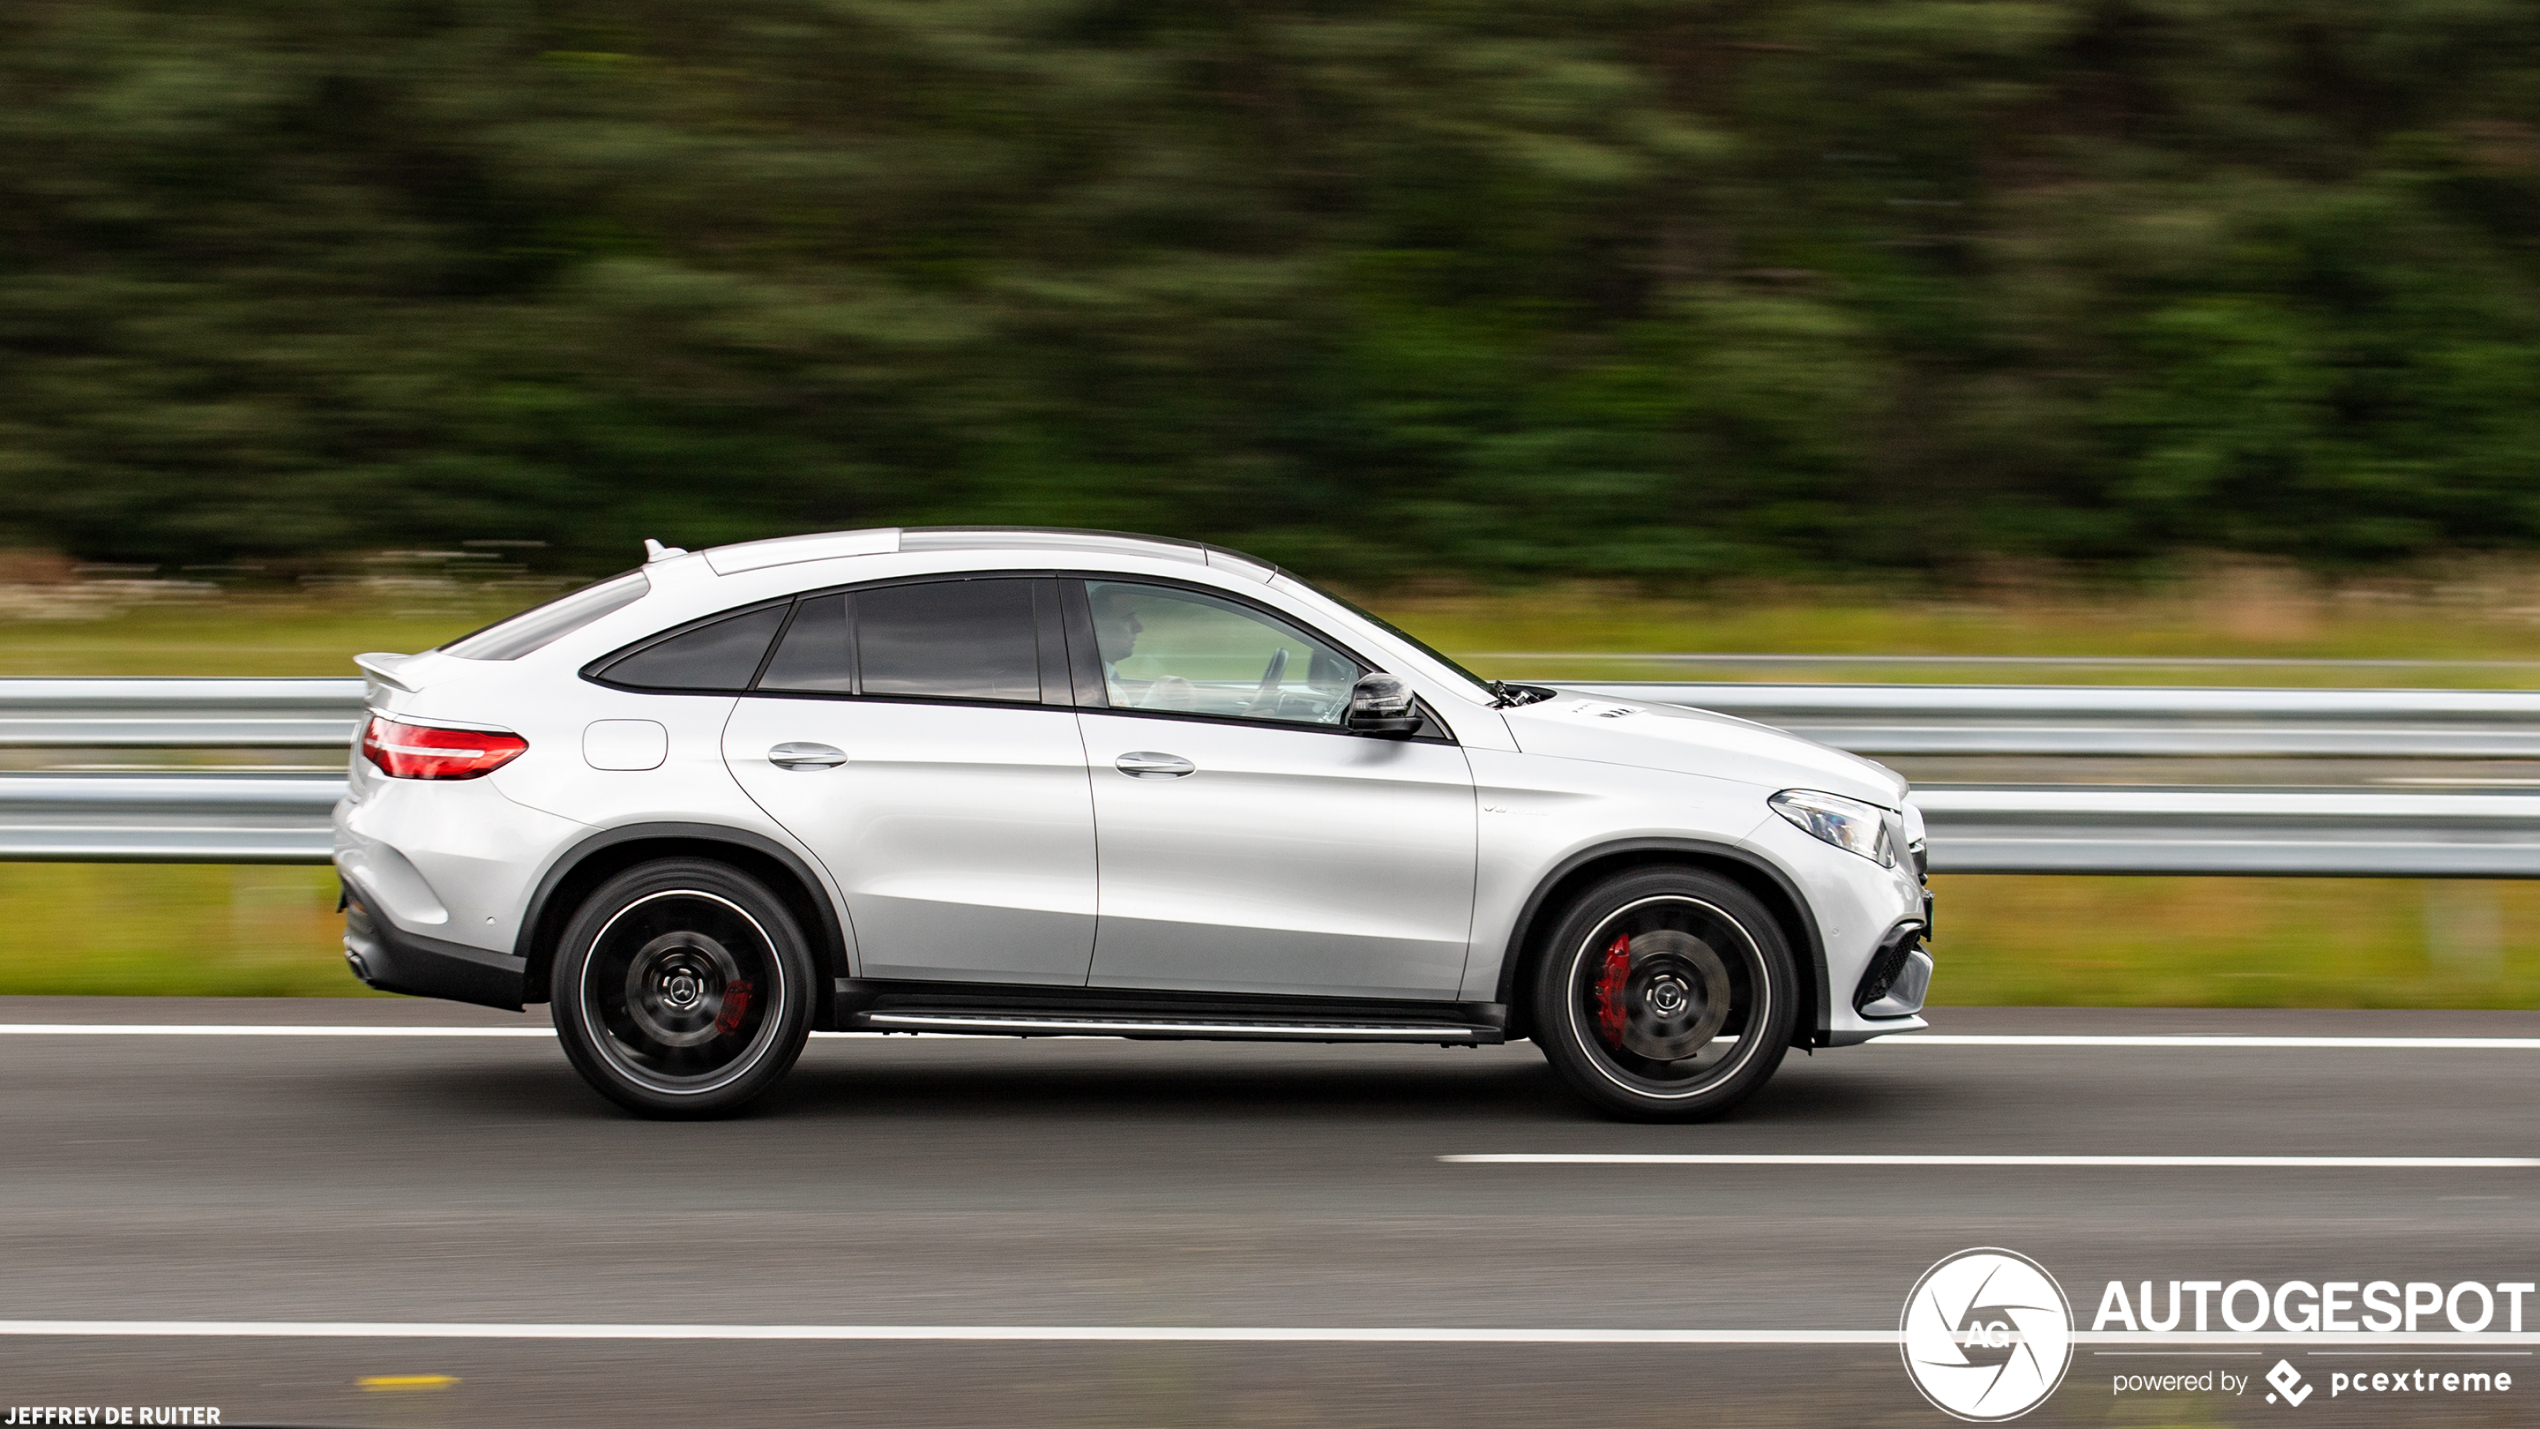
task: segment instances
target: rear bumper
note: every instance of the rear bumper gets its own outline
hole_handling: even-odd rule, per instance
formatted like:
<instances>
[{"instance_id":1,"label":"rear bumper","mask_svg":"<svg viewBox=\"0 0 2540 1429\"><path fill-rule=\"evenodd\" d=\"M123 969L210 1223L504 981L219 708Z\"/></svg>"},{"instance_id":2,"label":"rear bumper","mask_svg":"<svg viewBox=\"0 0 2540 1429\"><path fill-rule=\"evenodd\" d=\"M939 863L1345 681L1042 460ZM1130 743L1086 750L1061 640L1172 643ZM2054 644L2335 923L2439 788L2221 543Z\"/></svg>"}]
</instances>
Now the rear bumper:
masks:
<instances>
[{"instance_id":1,"label":"rear bumper","mask_svg":"<svg viewBox=\"0 0 2540 1429\"><path fill-rule=\"evenodd\" d=\"M464 1002L521 1012L527 967L525 958L420 936L398 929L388 917L373 911L378 902L350 877L343 879L346 912L345 955L353 973L368 985L383 991Z\"/></svg>"}]
</instances>

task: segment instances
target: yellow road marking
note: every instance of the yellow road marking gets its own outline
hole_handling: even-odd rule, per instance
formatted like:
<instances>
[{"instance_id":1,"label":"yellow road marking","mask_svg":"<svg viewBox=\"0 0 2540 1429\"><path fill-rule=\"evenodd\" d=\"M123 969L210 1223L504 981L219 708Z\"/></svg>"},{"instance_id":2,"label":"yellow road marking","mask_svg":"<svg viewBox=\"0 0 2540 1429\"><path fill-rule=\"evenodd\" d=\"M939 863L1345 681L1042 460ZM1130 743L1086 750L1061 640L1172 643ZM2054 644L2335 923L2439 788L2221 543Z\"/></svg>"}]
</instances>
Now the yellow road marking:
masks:
<instances>
[{"instance_id":1,"label":"yellow road marking","mask_svg":"<svg viewBox=\"0 0 2540 1429\"><path fill-rule=\"evenodd\" d=\"M366 1376L357 1380L358 1387L367 1391L398 1391L448 1388L460 1382L456 1376L440 1374Z\"/></svg>"}]
</instances>

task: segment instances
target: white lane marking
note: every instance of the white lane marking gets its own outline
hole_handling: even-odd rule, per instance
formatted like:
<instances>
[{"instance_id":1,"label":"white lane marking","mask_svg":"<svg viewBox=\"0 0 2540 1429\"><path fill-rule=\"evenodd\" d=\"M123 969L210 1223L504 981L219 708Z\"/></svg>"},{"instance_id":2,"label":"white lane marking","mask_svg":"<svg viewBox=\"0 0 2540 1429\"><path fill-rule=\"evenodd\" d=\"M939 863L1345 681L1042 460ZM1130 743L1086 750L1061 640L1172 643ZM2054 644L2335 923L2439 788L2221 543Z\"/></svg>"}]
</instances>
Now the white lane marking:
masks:
<instances>
[{"instance_id":1,"label":"white lane marking","mask_svg":"<svg viewBox=\"0 0 2540 1429\"><path fill-rule=\"evenodd\" d=\"M1439 1162L1467 1164L1697 1165L1888 1166L2181 1167L2455 1169L2540 1168L2540 1157L2221 1155L1832 1154L1492 1153L1440 1155Z\"/></svg>"},{"instance_id":2,"label":"white lane marking","mask_svg":"<svg viewBox=\"0 0 2540 1429\"><path fill-rule=\"evenodd\" d=\"M211 1036L260 1037L485 1037L554 1038L553 1027L143 1024L0 1023L0 1035ZM878 1032L812 1032L814 1038L876 1038L886 1035ZM964 1034L921 1033L912 1035L931 1037L968 1036Z\"/></svg>"},{"instance_id":3,"label":"white lane marking","mask_svg":"<svg viewBox=\"0 0 2540 1429\"><path fill-rule=\"evenodd\" d=\"M2393 1049L2398 1050L2540 1050L2540 1038L2447 1038L2290 1036L1919 1034L1879 1037L1867 1046L1921 1045L1956 1046ZM552 1027L401 1026L238 1024L95 1024L49 1023L0 1023L0 1035L313 1036L332 1037L553 1037ZM813 1032L817 1038L874 1038L887 1034L871 1031ZM919 1032L886 1035L979 1038L998 1034Z\"/></svg>"},{"instance_id":4,"label":"white lane marking","mask_svg":"<svg viewBox=\"0 0 2540 1429\"><path fill-rule=\"evenodd\" d=\"M215 1036L338 1037L554 1037L552 1027L283 1025L133 1024L0 1023L0 1035Z\"/></svg>"},{"instance_id":5,"label":"white lane marking","mask_svg":"<svg viewBox=\"0 0 2540 1429\"><path fill-rule=\"evenodd\" d=\"M2415 1346L2408 1349L2358 1350L2309 1349L2302 1352L2312 1357L2531 1357L2528 1349L2444 1349L2425 1346L2489 1343L2520 1345L2540 1344L2540 1332L2380 1332L2328 1331L2280 1332L2180 1331L2176 1332L2112 1331L2095 1333L2077 1332L2071 1337L2076 1343L2145 1345L2166 1342L2199 1344L2296 1342L2303 1343L2359 1343ZM2112 1357L2147 1357L2161 1355L2216 1357L2270 1353L2255 1350L2099 1349L2093 1355Z\"/></svg>"},{"instance_id":6,"label":"white lane marking","mask_svg":"<svg viewBox=\"0 0 2540 1429\"><path fill-rule=\"evenodd\" d=\"M1603 1329L1451 1327L1284 1327L1186 1326L567 1324L516 1323L73 1320L0 1320L0 1336L671 1340L955 1341L1491 1344L1894 1345L1897 1331Z\"/></svg>"},{"instance_id":7,"label":"white lane marking","mask_svg":"<svg viewBox=\"0 0 2540 1429\"><path fill-rule=\"evenodd\" d=\"M2466 1037L2197 1035L2193 1034L1958 1034L1912 1033L1875 1038L1869 1045L2116 1047L2398 1049L2439 1050L2540 1050L2540 1038Z\"/></svg>"},{"instance_id":8,"label":"white lane marking","mask_svg":"<svg viewBox=\"0 0 2540 1429\"><path fill-rule=\"evenodd\" d=\"M243 1338L556 1340L1127 1342L1630 1345L1897 1345L1897 1330L1504 1328L1496 1327L1311 1327L1070 1325L670 1324L334 1321L76 1320L0 1320L0 1337ZM2540 1332L2074 1332L2071 1340L2082 1345L2166 1346L2314 1343L2427 1346L2540 1346Z\"/></svg>"}]
</instances>

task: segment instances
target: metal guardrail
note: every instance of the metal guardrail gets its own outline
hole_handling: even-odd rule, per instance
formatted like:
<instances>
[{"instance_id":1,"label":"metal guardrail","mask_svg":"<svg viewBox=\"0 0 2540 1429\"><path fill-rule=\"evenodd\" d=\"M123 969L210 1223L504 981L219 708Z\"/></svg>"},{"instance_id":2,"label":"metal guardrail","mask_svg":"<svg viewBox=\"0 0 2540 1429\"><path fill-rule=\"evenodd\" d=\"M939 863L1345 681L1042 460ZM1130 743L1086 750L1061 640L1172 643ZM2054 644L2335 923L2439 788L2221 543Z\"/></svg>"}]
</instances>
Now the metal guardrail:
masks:
<instances>
[{"instance_id":1,"label":"metal guardrail","mask_svg":"<svg viewBox=\"0 0 2540 1429\"><path fill-rule=\"evenodd\" d=\"M347 747L361 715L367 683L360 679L161 679L0 679L0 747L199 748Z\"/></svg>"},{"instance_id":2,"label":"metal guardrail","mask_svg":"<svg viewBox=\"0 0 2540 1429\"><path fill-rule=\"evenodd\" d=\"M331 857L330 809L347 791L343 775L134 774L0 774L0 861L240 863L326 863Z\"/></svg>"},{"instance_id":3,"label":"metal guardrail","mask_svg":"<svg viewBox=\"0 0 2540 1429\"><path fill-rule=\"evenodd\" d=\"M325 863L331 856L330 810L346 791L342 774L170 770L146 773L0 773L0 861L247 863ZM345 750L358 725L368 687L357 679L0 679L0 749Z\"/></svg>"},{"instance_id":4,"label":"metal guardrail","mask_svg":"<svg viewBox=\"0 0 2540 1429\"><path fill-rule=\"evenodd\" d=\"M1580 693L1706 708L1780 726L1871 756L1944 754L2540 759L2540 691L1564 683ZM2540 877L2540 793L2410 793L2351 790L2050 786L2013 788L1925 788L1915 796L1930 825L1933 870L1950 873L2138 873L2473 877ZM0 774L0 860L325 863L329 853L328 811L344 790L340 775L229 772ZM344 748L357 722L365 688L360 680L0 680L0 747Z\"/></svg>"},{"instance_id":5,"label":"metal guardrail","mask_svg":"<svg viewBox=\"0 0 2540 1429\"><path fill-rule=\"evenodd\" d=\"M2314 670L2348 675L2367 670L2540 672L2540 661L2472 658L2397 658L2125 655L2101 656L1934 654L1899 655L1794 653L1517 651L1485 652L1472 658L1500 662L1656 665L1690 669L1746 669L1769 668L1844 670L1888 668L1987 668L2123 670L2127 671Z\"/></svg>"},{"instance_id":6,"label":"metal guardrail","mask_svg":"<svg viewBox=\"0 0 2540 1429\"><path fill-rule=\"evenodd\" d=\"M2540 758L2540 691L2057 686L1650 683L1564 683L1565 688L1617 698L1697 706L1781 727L1837 747L1871 755L2186 756L2525 759Z\"/></svg>"},{"instance_id":7,"label":"metal guardrail","mask_svg":"<svg viewBox=\"0 0 2540 1429\"><path fill-rule=\"evenodd\" d=\"M2294 875L2474 878L2540 878L2540 794L2431 794L2337 791L2130 789L2069 786L2025 789L1925 789L1914 794L1928 824L1931 867L1935 873Z\"/></svg>"}]
</instances>

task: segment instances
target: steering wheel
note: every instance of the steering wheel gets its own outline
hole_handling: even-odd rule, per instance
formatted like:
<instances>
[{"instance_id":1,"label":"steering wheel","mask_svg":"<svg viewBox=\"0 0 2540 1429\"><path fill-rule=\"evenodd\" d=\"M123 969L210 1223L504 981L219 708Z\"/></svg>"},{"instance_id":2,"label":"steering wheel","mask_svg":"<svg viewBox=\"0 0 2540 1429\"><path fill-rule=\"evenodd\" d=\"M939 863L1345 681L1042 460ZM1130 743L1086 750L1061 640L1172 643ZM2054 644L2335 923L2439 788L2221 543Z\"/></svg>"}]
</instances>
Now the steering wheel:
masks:
<instances>
[{"instance_id":1,"label":"steering wheel","mask_svg":"<svg viewBox=\"0 0 2540 1429\"><path fill-rule=\"evenodd\" d=\"M1273 652L1264 671L1259 688L1240 713L1247 716L1273 711L1280 693L1280 682L1289 661L1289 652L1284 646Z\"/></svg>"}]
</instances>

